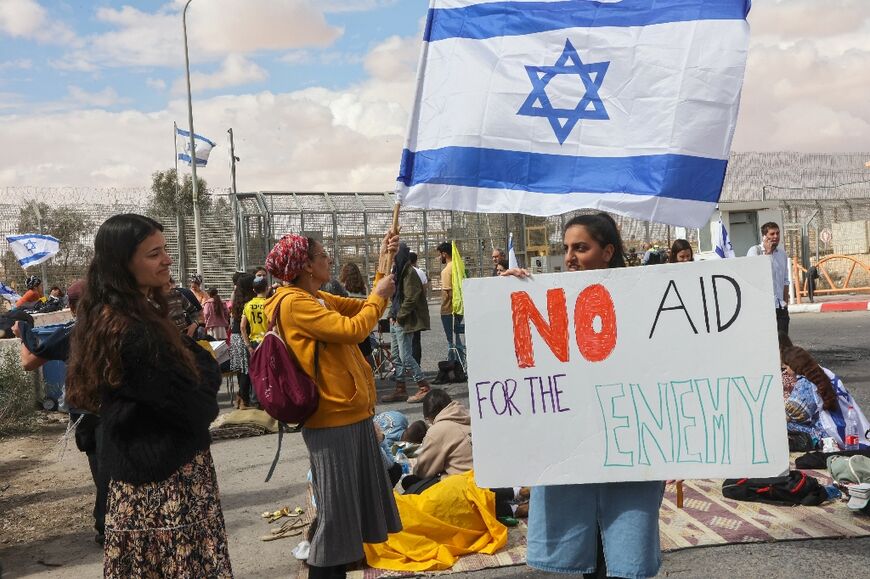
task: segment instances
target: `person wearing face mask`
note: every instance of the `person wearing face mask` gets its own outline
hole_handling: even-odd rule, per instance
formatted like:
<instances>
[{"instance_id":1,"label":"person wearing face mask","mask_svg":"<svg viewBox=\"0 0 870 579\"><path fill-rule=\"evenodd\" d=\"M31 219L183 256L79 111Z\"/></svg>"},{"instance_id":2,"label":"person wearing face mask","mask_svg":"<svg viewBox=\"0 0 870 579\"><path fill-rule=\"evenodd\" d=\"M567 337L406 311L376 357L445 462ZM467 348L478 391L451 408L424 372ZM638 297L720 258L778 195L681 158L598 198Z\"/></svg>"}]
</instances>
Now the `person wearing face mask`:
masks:
<instances>
[{"instance_id":1,"label":"person wearing face mask","mask_svg":"<svg viewBox=\"0 0 870 579\"><path fill-rule=\"evenodd\" d=\"M313 492L317 507L317 525L310 539L308 562L310 579L345 577L347 564L364 558L363 544L385 542L389 533L401 531L402 526L372 420L377 400L373 372L357 346L374 328L395 291L396 281L390 273L392 257L399 247L399 237L390 232L383 237L374 290L365 300L339 297L319 290L330 279L332 260L322 244L313 239L291 233L282 237L269 254L265 265L273 277L289 282L288 287L280 287L264 306L267 320L276 319L277 328L300 367L316 383L320 396L318 408L305 422L301 432L310 458Z\"/></svg>"},{"instance_id":2,"label":"person wearing face mask","mask_svg":"<svg viewBox=\"0 0 870 579\"><path fill-rule=\"evenodd\" d=\"M659 530L659 514L664 488L663 481L578 484L532 487L529 509L527 565L540 570L564 573L582 573L585 578L608 577L638 578L656 576L661 565ZM623 244L615 221L606 213L577 216L568 221L563 232L564 268L570 272L625 267ZM511 269L501 274L522 277L530 275L525 269Z\"/></svg>"},{"instance_id":3,"label":"person wearing face mask","mask_svg":"<svg viewBox=\"0 0 870 579\"><path fill-rule=\"evenodd\" d=\"M747 256L771 256L772 271L774 286L773 290L776 310L776 320L778 331L788 335L790 319L788 311L789 291L788 256L781 244L781 235L779 226L774 222L769 222L762 225L761 231L762 235L762 243L751 247L747 252Z\"/></svg>"}]
</instances>

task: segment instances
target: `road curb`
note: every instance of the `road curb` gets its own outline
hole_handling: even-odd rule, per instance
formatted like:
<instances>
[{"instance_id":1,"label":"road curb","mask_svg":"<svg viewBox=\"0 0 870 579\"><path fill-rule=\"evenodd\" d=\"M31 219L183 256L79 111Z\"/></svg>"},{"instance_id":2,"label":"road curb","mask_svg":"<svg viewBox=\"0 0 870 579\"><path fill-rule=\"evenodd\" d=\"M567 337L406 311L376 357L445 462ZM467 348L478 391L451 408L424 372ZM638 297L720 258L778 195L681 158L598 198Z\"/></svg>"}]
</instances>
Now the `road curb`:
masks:
<instances>
[{"instance_id":1,"label":"road curb","mask_svg":"<svg viewBox=\"0 0 870 579\"><path fill-rule=\"evenodd\" d=\"M817 313L840 312L865 311L870 311L870 301L850 301L848 302L834 302L801 304L793 304L789 305L789 314L800 313Z\"/></svg>"}]
</instances>

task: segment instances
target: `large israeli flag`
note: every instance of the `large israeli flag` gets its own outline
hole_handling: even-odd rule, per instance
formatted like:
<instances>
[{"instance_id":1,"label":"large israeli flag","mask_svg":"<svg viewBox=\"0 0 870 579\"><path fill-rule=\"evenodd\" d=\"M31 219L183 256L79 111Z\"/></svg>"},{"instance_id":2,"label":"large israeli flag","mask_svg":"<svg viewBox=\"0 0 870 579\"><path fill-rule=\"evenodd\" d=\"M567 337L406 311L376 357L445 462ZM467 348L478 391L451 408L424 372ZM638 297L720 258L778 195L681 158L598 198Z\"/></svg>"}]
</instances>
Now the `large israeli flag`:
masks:
<instances>
[{"instance_id":1,"label":"large israeli flag","mask_svg":"<svg viewBox=\"0 0 870 579\"><path fill-rule=\"evenodd\" d=\"M59 252L59 240L53 236L38 234L22 234L6 236L9 248L13 252L22 268L27 268L45 262Z\"/></svg>"},{"instance_id":2,"label":"large israeli flag","mask_svg":"<svg viewBox=\"0 0 870 579\"><path fill-rule=\"evenodd\" d=\"M528 1L466 0L432 0L426 25L414 104L397 187L400 202L413 207L551 215L579 208L597 208L641 219L691 227L705 225L720 195L736 119L748 47L748 0L546 0Z\"/></svg>"},{"instance_id":3,"label":"large israeli flag","mask_svg":"<svg viewBox=\"0 0 870 579\"><path fill-rule=\"evenodd\" d=\"M201 135L194 133L194 142L196 162L197 166L206 166L211 151L216 145L213 141ZM176 126L176 141L179 153L177 153L178 159L190 165L191 164L190 143L190 132L182 129Z\"/></svg>"}]
</instances>

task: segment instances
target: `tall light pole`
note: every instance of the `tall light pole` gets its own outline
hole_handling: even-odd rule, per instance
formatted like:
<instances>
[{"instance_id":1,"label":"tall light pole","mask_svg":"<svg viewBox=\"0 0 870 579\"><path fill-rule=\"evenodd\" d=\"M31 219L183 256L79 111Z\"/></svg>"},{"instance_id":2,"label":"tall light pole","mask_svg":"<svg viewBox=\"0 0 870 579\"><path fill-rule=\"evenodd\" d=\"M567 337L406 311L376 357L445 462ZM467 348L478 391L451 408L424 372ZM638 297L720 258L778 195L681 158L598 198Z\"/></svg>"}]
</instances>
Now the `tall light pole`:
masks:
<instances>
[{"instance_id":1,"label":"tall light pole","mask_svg":"<svg viewBox=\"0 0 870 579\"><path fill-rule=\"evenodd\" d=\"M194 136L194 131L190 77L190 72L186 20L187 9L193 0L188 0L183 11L183 24L185 59L187 92L188 102L189 136L190 142L190 159L192 175L192 196L194 216L195 242L196 264L197 274L203 276L201 242L201 235L200 212L198 201L198 188L196 170L196 158Z\"/></svg>"}]
</instances>

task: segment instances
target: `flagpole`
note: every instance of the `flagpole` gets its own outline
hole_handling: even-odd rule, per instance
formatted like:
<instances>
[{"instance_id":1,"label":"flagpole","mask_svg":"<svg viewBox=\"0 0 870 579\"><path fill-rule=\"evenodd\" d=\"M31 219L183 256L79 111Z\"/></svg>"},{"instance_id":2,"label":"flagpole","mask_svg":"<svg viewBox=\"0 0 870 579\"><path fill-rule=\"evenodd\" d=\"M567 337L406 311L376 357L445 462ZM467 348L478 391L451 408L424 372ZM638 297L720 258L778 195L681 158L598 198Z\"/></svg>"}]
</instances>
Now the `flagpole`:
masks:
<instances>
[{"instance_id":1,"label":"flagpole","mask_svg":"<svg viewBox=\"0 0 870 579\"><path fill-rule=\"evenodd\" d=\"M190 77L189 55L187 35L186 18L187 11L192 0L187 0L183 12L183 28L185 57L186 79L188 103L188 110L190 149L190 159L192 175L192 194L194 218L195 242L196 264L197 274L203 276L201 241L201 233L200 212L198 200L198 188L196 170L197 161L194 137L194 131Z\"/></svg>"}]
</instances>

